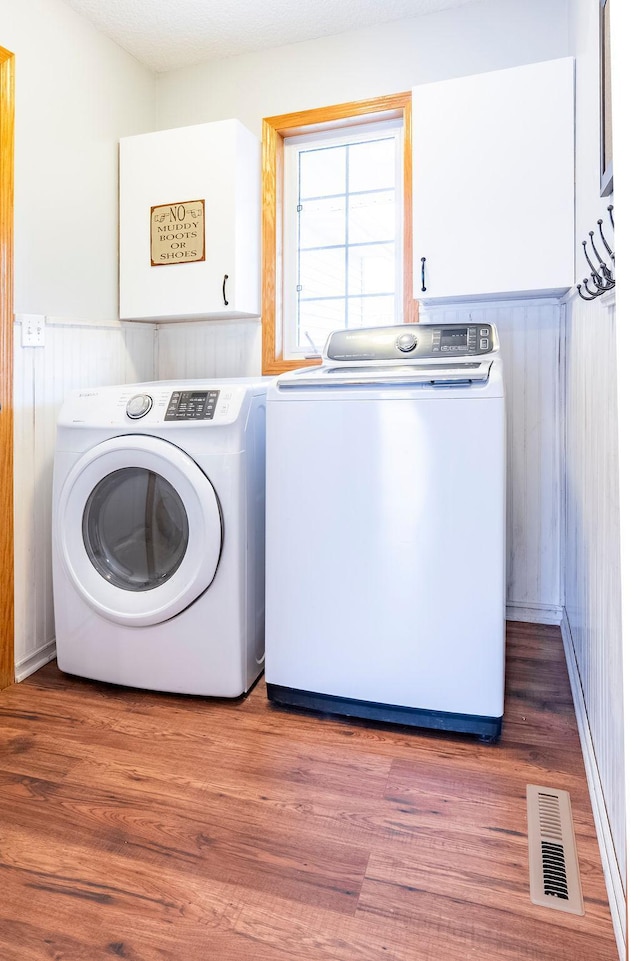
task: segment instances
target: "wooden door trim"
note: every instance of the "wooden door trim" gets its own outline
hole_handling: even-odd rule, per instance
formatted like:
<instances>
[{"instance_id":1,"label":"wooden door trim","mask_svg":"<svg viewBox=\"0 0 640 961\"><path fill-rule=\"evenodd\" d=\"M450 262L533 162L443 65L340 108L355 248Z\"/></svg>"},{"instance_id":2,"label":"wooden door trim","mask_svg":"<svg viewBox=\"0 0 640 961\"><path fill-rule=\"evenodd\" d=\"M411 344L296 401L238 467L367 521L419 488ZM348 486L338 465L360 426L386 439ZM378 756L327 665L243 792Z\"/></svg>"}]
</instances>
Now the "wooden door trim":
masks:
<instances>
[{"instance_id":1,"label":"wooden door trim","mask_svg":"<svg viewBox=\"0 0 640 961\"><path fill-rule=\"evenodd\" d=\"M0 46L0 406L0 679L0 689L12 684L15 678L14 647L14 573L13 454L13 219L14 197L14 127L15 105L14 82L14 54Z\"/></svg>"}]
</instances>

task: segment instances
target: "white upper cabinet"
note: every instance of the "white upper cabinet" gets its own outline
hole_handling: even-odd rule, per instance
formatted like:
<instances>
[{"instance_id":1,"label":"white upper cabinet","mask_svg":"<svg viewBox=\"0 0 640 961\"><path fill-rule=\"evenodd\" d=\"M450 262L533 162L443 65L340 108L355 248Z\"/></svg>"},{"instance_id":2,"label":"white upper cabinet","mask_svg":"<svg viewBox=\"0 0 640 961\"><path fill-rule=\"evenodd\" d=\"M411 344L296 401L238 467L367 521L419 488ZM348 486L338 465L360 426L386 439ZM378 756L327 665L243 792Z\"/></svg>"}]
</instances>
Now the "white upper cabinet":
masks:
<instances>
[{"instance_id":1,"label":"white upper cabinet","mask_svg":"<svg viewBox=\"0 0 640 961\"><path fill-rule=\"evenodd\" d=\"M426 302L532 296L558 296L574 284L574 60L566 58L424 85L413 89L413 297Z\"/></svg>"},{"instance_id":2,"label":"white upper cabinet","mask_svg":"<svg viewBox=\"0 0 640 961\"><path fill-rule=\"evenodd\" d=\"M120 318L130 320L168 321L252 317L260 315L260 149L258 139L236 120L227 120L127 137L120 140Z\"/></svg>"}]
</instances>

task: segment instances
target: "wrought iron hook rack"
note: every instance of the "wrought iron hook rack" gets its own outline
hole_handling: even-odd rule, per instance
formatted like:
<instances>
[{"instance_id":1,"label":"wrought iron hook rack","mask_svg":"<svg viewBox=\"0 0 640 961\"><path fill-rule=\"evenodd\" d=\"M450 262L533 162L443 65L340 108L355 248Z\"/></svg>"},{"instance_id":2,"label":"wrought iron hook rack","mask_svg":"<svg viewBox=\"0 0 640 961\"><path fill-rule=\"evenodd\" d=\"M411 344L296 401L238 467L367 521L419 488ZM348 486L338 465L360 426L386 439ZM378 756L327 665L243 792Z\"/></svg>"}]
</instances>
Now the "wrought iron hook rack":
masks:
<instances>
[{"instance_id":1,"label":"wrought iron hook rack","mask_svg":"<svg viewBox=\"0 0 640 961\"><path fill-rule=\"evenodd\" d=\"M595 231L589 231L590 244L596 264L592 260L587 248L588 241L582 241L583 251L590 270L590 277L585 277L581 283L577 285L578 293L583 300L592 301L615 287L615 255L612 246L608 243L603 230L603 220L599 219L597 223L601 243L606 253L602 256L594 240ZM615 227L612 204L607 208L611 225L611 230L614 231ZM591 280L595 290L589 286Z\"/></svg>"}]
</instances>

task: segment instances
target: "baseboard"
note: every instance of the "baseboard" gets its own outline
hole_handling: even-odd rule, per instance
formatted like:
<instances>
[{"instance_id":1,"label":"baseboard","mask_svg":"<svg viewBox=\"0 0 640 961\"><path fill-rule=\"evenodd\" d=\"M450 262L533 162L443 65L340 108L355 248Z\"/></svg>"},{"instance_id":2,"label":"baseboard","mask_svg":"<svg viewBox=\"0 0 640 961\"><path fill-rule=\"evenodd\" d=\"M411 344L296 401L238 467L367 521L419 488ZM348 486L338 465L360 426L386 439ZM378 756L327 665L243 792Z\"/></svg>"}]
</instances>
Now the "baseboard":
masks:
<instances>
[{"instance_id":1,"label":"baseboard","mask_svg":"<svg viewBox=\"0 0 640 961\"><path fill-rule=\"evenodd\" d=\"M15 678L16 682L20 682L52 660L56 655L56 649L55 640L52 640L16 663L15 670Z\"/></svg>"},{"instance_id":2,"label":"baseboard","mask_svg":"<svg viewBox=\"0 0 640 961\"><path fill-rule=\"evenodd\" d=\"M569 624L565 610L562 617L560 626L581 744L595 824L600 850L615 936L621 961L626 958L626 901L622 879L617 861L613 839L610 828L602 785L599 774L574 647Z\"/></svg>"},{"instance_id":3,"label":"baseboard","mask_svg":"<svg viewBox=\"0 0 640 961\"><path fill-rule=\"evenodd\" d=\"M506 619L510 621L516 621L543 624L560 625L562 620L562 608L558 606L538 604L522 605L516 603L508 602L506 605Z\"/></svg>"}]
</instances>

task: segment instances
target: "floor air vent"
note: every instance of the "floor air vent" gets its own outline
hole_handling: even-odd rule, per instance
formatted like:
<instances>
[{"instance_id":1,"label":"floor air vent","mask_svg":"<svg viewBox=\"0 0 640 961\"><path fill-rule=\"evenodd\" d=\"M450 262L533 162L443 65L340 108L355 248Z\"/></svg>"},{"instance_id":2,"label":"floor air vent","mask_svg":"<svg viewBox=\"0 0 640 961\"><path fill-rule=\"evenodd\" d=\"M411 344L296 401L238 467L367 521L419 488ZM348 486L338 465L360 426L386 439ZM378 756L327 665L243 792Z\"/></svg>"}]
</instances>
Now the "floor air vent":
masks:
<instances>
[{"instance_id":1,"label":"floor air vent","mask_svg":"<svg viewBox=\"0 0 640 961\"><path fill-rule=\"evenodd\" d=\"M532 903L583 916L584 912L569 794L565 791L527 784L527 803L530 881L530 894Z\"/></svg>"}]
</instances>

